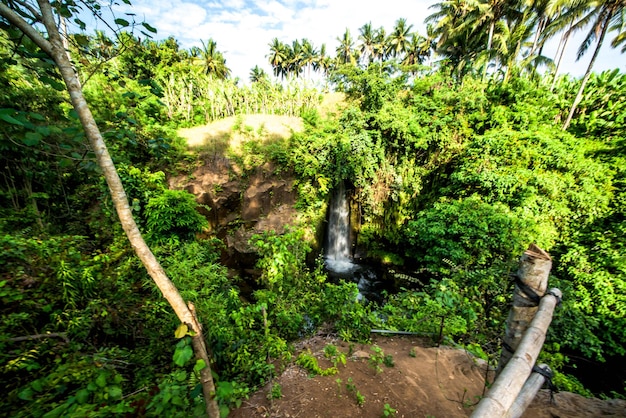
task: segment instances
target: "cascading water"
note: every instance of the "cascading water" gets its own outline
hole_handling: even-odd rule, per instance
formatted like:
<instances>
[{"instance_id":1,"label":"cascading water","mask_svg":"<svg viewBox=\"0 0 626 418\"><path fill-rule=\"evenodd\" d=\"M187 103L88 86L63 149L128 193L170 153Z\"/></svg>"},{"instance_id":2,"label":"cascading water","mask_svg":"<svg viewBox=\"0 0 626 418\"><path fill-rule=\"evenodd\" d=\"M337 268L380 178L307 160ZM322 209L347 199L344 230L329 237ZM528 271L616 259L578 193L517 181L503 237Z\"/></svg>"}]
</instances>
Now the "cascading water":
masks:
<instances>
[{"instance_id":1,"label":"cascading water","mask_svg":"<svg viewBox=\"0 0 626 418\"><path fill-rule=\"evenodd\" d=\"M335 190L330 201L326 236L325 259L325 265L329 275L335 279L351 281L357 284L358 290L357 300L375 300L379 299L382 283L373 269L369 266L355 263L352 257L350 237L351 236L349 203L345 186L342 182Z\"/></svg>"},{"instance_id":2,"label":"cascading water","mask_svg":"<svg viewBox=\"0 0 626 418\"><path fill-rule=\"evenodd\" d=\"M342 181L335 190L331 199L329 211L325 260L327 269L335 273L350 273L355 270L357 266L353 263L350 250L350 219L349 206L345 186Z\"/></svg>"}]
</instances>

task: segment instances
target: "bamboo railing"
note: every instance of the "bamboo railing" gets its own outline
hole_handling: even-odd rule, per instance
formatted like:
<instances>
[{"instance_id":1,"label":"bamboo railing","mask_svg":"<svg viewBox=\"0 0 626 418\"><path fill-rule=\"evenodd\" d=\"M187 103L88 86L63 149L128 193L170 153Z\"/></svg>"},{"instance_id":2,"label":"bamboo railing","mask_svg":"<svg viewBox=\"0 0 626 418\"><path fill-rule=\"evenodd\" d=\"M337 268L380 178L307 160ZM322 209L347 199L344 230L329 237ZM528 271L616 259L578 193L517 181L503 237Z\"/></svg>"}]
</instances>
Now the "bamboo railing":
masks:
<instances>
[{"instance_id":1,"label":"bamboo railing","mask_svg":"<svg viewBox=\"0 0 626 418\"><path fill-rule=\"evenodd\" d=\"M551 266L551 258L547 253L535 245L531 245L521 258L520 266L516 275L516 283L513 304L507 322L507 328L503 342L503 349L495 381L486 396L481 400L472 414L470 418L517 418L521 416L552 372L546 365L534 366L543 345L548 328L552 320L554 310L561 300L562 296L561 291L555 288L545 291Z\"/></svg>"}]
</instances>

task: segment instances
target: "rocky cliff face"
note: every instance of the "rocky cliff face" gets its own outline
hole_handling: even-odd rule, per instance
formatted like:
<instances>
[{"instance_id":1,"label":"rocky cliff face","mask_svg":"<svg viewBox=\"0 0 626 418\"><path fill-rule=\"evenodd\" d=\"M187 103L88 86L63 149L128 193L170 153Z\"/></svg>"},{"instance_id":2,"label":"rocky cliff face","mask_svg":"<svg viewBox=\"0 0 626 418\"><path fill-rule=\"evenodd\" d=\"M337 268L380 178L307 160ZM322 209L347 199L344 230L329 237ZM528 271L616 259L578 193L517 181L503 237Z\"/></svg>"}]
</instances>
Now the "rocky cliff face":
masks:
<instances>
[{"instance_id":1,"label":"rocky cliff face","mask_svg":"<svg viewBox=\"0 0 626 418\"><path fill-rule=\"evenodd\" d=\"M222 263L239 273L254 274L254 265L256 261L256 254L248 242L253 235L267 231L282 233L287 225L293 224L296 220L294 180L291 174L283 172L278 175L273 164L267 163L246 174L231 161L224 157L214 157L207 160L190 175L173 177L169 181L170 188L186 190L194 195L210 225L211 233L221 238L226 247L222 255Z\"/></svg>"}]
</instances>

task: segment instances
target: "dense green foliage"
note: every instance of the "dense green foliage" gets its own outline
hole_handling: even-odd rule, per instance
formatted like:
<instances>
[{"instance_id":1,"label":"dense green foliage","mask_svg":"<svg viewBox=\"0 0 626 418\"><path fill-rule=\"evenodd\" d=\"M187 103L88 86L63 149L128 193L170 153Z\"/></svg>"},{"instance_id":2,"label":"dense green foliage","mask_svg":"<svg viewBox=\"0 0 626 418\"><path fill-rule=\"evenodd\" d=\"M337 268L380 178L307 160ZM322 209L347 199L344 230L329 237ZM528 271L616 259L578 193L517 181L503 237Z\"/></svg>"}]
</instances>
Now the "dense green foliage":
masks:
<instances>
[{"instance_id":1,"label":"dense green foliage","mask_svg":"<svg viewBox=\"0 0 626 418\"><path fill-rule=\"evenodd\" d=\"M102 34L72 36L72 49L87 98L114 159L138 225L185 300L192 302L202 323L216 373L217 397L224 414L293 359L293 342L324 325L346 340L367 341L372 327L412 331L456 341L493 360L497 352L512 287L509 277L521 252L534 241L555 258L550 284L561 288L566 296L553 324L544 356L558 370L575 354L593 362L626 354L626 143L625 106L626 76L616 71L591 76L569 131L560 127L581 81L562 77L554 89L533 71L521 75L508 55L485 48L483 37L476 37L463 52L450 47L468 34L460 32L440 45L450 67L426 74L417 65L427 56L429 39L408 36L411 27L401 18L388 39L377 39L371 26L360 28L363 43L370 34L372 49L357 56L344 49L342 63L299 62L291 55L312 56L315 48L306 40L287 46L276 42L277 76L302 75L310 68L331 72L328 83L348 97L342 109L323 118L316 108L322 94L295 81L273 82L257 68L250 86L229 79L224 59L213 40L187 52L172 38L157 42L120 32L114 41ZM3 26L0 44L0 122L0 382L7 393L0 406L13 416L189 416L203 414L198 371L204 366L193 358L188 331L180 326L127 244L91 151L53 66L27 40L15 45L7 39L17 34ZM207 223L191 193L168 189L166 177L196 163L174 131L178 128L250 112L301 115L307 128L287 141L262 141L262 132L251 135L236 154L228 155L248 173L267 161L295 176L301 222L282 234L266 233L252 237L258 274L252 290L244 293L243 277L235 277L219 262L224 243L206 231ZM320 217L335 185L347 183L359 219L357 244L399 289L380 304L357 303L358 285L329 279L317 254L311 254ZM574 379L559 373L556 380L564 388L586 392ZM504 72L488 77L481 70L492 60ZM305 353L296 362L319 373Z\"/></svg>"}]
</instances>

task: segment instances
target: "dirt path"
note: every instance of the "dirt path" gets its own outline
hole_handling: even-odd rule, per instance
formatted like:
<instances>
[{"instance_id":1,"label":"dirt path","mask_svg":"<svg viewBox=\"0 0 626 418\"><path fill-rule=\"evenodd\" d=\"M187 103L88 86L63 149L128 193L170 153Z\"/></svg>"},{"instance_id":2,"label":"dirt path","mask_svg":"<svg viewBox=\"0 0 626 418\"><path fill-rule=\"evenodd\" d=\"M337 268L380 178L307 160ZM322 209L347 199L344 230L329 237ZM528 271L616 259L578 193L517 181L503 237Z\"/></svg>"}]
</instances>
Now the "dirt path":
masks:
<instances>
[{"instance_id":1,"label":"dirt path","mask_svg":"<svg viewBox=\"0 0 626 418\"><path fill-rule=\"evenodd\" d=\"M317 336L297 346L299 351L309 349L317 357L322 368L332 367L331 362L324 358L323 351L326 344L335 344L340 351L349 355L345 366L339 365L339 373L335 375L310 377L306 371L294 364L290 366L276 379L243 403L242 407L231 413L230 417L314 418L359 417L378 418L382 416L452 418L469 416L483 393L486 365L484 361L478 360L465 351L446 347L433 347L429 340L413 338L379 337L374 341L393 361L394 367L381 366L382 372L376 372L369 359L374 353L369 345L356 344L352 345L329 337ZM550 403L550 393L542 390L524 416L526 418L553 418L626 417L626 401L589 399L569 393L555 393L556 405ZM276 384L280 385L280 399L268 399L268 395ZM360 406L357 390L363 400Z\"/></svg>"}]
</instances>

